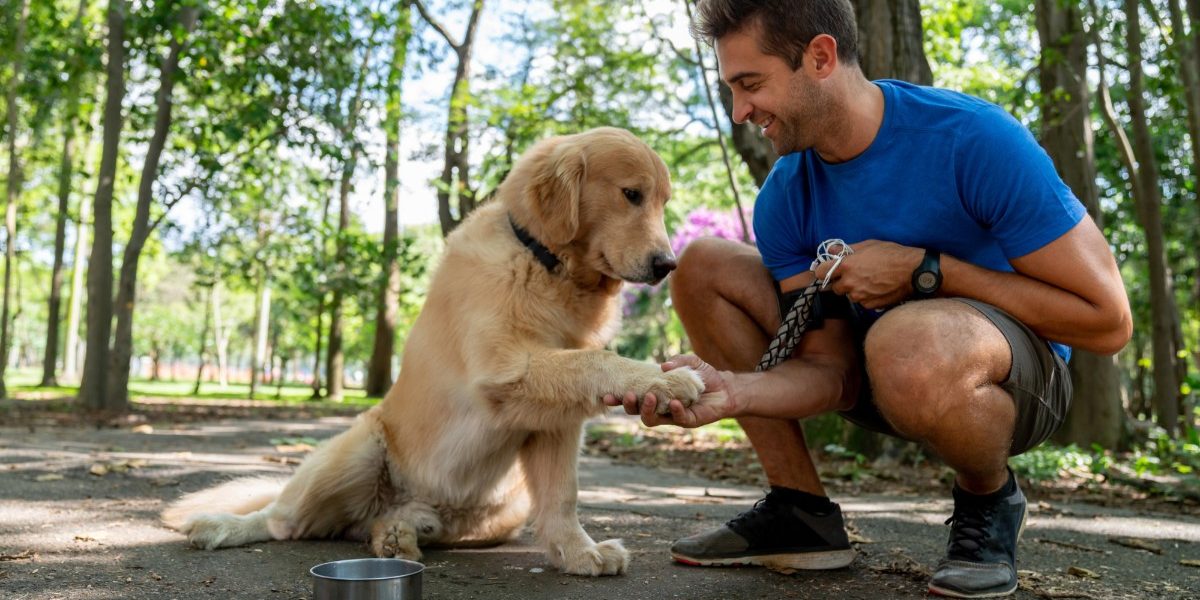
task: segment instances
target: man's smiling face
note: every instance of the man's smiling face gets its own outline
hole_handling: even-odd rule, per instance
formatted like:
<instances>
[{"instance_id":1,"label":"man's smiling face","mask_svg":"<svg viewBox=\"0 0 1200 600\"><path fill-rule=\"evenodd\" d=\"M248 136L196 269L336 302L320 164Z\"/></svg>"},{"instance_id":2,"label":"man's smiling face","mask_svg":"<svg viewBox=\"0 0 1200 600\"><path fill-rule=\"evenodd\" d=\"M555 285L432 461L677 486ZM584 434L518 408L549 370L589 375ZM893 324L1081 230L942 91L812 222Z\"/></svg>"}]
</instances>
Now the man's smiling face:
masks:
<instances>
[{"instance_id":1,"label":"man's smiling face","mask_svg":"<svg viewBox=\"0 0 1200 600\"><path fill-rule=\"evenodd\" d=\"M760 48L759 37L760 24L755 20L740 30L729 33L716 40L715 47L721 76L733 92L733 120L738 123L751 122L758 125L780 155L812 148L825 135L828 124L823 117L827 115L830 101L817 82L807 74L804 63L812 64L806 50L801 67L793 70L783 57L764 53Z\"/></svg>"}]
</instances>

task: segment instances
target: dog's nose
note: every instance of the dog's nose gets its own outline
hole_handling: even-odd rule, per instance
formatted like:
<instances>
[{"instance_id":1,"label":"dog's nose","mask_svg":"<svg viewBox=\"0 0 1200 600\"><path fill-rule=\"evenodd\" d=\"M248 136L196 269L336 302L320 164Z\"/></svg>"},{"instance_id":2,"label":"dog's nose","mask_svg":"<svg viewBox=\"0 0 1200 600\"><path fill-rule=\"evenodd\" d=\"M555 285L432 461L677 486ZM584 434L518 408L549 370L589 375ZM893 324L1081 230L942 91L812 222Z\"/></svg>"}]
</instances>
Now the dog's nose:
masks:
<instances>
[{"instance_id":1,"label":"dog's nose","mask_svg":"<svg viewBox=\"0 0 1200 600\"><path fill-rule=\"evenodd\" d=\"M675 269L677 264L674 256L658 254L652 258L652 271L655 279L660 280L666 277L669 273Z\"/></svg>"}]
</instances>

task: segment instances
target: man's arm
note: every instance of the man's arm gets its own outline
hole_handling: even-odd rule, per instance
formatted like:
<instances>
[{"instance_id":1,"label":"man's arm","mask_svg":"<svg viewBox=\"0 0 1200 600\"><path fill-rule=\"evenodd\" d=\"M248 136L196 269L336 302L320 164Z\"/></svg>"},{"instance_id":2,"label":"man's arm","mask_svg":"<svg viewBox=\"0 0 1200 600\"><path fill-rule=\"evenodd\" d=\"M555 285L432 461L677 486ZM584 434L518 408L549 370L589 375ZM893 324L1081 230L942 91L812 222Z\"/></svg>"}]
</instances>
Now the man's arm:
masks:
<instances>
[{"instance_id":1,"label":"man's arm","mask_svg":"<svg viewBox=\"0 0 1200 600\"><path fill-rule=\"evenodd\" d=\"M1091 219L1085 217L1074 227L1054 241L1028 254L1010 261L1016 273L992 271L943 254L941 264L943 279L940 295L973 298L993 305L1007 312L1044 338L1101 354L1114 354L1127 343L1132 333L1132 321L1128 301L1118 268L1106 241ZM852 245L855 253L844 260L834 273L831 289L869 308L879 308L900 302L911 295L911 274L921 261L924 250L874 240ZM818 278L825 276L832 265L826 262L816 270Z\"/></svg>"},{"instance_id":2,"label":"man's arm","mask_svg":"<svg viewBox=\"0 0 1200 600\"><path fill-rule=\"evenodd\" d=\"M943 295L975 298L1004 310L1026 325L1041 337L1100 354L1114 354L1126 345L1132 334L1132 320L1126 292L1117 265L1105 239L1092 220L1085 217L1072 229L1041 249L1010 261L1017 273L994 272L953 258L943 257Z\"/></svg>"},{"instance_id":3,"label":"man's arm","mask_svg":"<svg viewBox=\"0 0 1200 600\"><path fill-rule=\"evenodd\" d=\"M668 424L686 427L696 427L725 418L755 416L788 419L797 419L851 407L858 394L860 366L850 323L843 319L825 319L823 327L805 332L791 358L766 372L742 372L718 371L694 355L675 357L661 365L665 371L688 365L700 374L706 386L700 401L685 409L679 401L670 401L671 415L655 415L658 398L649 395L639 404L633 394L626 394L622 400L607 395L604 402L610 406L623 405L628 414L640 414L644 423L649 426ZM784 293L805 287L814 279L810 271L782 280L779 285Z\"/></svg>"}]
</instances>

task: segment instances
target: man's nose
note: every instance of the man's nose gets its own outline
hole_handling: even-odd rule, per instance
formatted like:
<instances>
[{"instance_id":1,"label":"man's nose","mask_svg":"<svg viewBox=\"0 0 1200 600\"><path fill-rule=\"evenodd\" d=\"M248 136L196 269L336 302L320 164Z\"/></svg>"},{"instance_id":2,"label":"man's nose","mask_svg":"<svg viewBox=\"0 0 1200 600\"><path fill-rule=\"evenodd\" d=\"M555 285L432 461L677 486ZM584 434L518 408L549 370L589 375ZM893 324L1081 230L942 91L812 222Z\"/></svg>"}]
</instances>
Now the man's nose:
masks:
<instances>
[{"instance_id":1,"label":"man's nose","mask_svg":"<svg viewBox=\"0 0 1200 600\"><path fill-rule=\"evenodd\" d=\"M744 123L749 120L753 113L753 108L751 104L740 98L738 93L731 91L733 109L731 112L733 121L738 124Z\"/></svg>"}]
</instances>

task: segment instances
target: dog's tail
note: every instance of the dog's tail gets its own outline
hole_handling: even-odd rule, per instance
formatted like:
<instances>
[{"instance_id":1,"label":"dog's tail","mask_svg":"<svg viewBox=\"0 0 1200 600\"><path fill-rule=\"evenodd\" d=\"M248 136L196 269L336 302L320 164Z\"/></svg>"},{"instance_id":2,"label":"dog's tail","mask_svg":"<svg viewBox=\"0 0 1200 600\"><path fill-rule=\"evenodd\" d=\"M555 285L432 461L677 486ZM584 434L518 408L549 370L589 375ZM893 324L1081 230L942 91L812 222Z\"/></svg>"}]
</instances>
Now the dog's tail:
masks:
<instances>
[{"instance_id":1,"label":"dog's tail","mask_svg":"<svg viewBox=\"0 0 1200 600\"><path fill-rule=\"evenodd\" d=\"M226 482L213 487L188 494L175 501L162 512L161 519L166 526L176 530L182 531L188 519L195 515L205 513L228 513L244 515L264 508L277 498L288 480L288 476L262 476L238 479Z\"/></svg>"}]
</instances>

